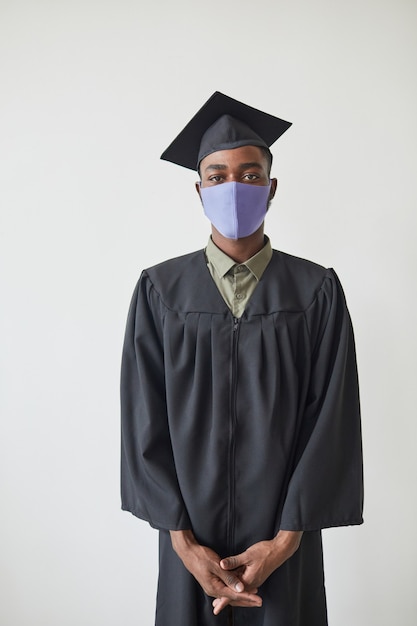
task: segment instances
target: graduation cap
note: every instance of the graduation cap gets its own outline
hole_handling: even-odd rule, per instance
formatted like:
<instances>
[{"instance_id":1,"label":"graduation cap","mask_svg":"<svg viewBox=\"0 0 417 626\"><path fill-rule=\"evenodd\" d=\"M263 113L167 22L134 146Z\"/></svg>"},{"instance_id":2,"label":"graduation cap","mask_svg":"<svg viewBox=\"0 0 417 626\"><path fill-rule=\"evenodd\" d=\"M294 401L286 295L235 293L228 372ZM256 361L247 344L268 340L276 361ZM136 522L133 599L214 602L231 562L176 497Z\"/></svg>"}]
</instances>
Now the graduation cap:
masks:
<instances>
[{"instance_id":1,"label":"graduation cap","mask_svg":"<svg viewBox=\"0 0 417 626\"><path fill-rule=\"evenodd\" d=\"M265 148L269 151L269 147L290 127L291 123L254 108L216 91L208 100L163 153L160 158L193 170L198 169L199 164L204 157L216 151L231 149L247 145L253 145Z\"/></svg>"}]
</instances>

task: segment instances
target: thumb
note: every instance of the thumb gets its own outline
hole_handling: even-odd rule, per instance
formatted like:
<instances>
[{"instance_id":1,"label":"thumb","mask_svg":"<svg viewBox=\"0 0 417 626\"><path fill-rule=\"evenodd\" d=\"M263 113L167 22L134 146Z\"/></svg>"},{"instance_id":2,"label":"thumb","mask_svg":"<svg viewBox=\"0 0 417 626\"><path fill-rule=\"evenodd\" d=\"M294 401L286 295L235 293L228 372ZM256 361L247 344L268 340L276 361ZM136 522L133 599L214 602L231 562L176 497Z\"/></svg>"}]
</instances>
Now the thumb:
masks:
<instances>
[{"instance_id":1,"label":"thumb","mask_svg":"<svg viewBox=\"0 0 417 626\"><path fill-rule=\"evenodd\" d=\"M239 593L244 592L244 585L242 582L234 573L227 571L227 572L219 574L220 579L231 589Z\"/></svg>"},{"instance_id":2,"label":"thumb","mask_svg":"<svg viewBox=\"0 0 417 626\"><path fill-rule=\"evenodd\" d=\"M233 570L237 568L246 564L245 552L241 553L242 554L226 557L220 561L220 566L225 570Z\"/></svg>"}]
</instances>

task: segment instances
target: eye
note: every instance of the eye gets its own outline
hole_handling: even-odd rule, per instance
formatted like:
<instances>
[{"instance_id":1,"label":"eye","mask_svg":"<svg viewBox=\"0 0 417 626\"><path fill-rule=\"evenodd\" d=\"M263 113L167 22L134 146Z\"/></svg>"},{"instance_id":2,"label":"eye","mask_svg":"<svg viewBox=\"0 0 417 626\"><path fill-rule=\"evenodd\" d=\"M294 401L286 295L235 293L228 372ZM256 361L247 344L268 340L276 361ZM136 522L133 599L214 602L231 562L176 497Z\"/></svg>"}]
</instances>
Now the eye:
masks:
<instances>
[{"instance_id":1,"label":"eye","mask_svg":"<svg viewBox=\"0 0 417 626\"><path fill-rule=\"evenodd\" d=\"M259 176L255 174L251 173L250 173L243 175L243 179L251 182L259 179Z\"/></svg>"},{"instance_id":2,"label":"eye","mask_svg":"<svg viewBox=\"0 0 417 626\"><path fill-rule=\"evenodd\" d=\"M214 176L210 176L208 180L211 182L218 183L222 181L222 176L218 175L212 175Z\"/></svg>"}]
</instances>

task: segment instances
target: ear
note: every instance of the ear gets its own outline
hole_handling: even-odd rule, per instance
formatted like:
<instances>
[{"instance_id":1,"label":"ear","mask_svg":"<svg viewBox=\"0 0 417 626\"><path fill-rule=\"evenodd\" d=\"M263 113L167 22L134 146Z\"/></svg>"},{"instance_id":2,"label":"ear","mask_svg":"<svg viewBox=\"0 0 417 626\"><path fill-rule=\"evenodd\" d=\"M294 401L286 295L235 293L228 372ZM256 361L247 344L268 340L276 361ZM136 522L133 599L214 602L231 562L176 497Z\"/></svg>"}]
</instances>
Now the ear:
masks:
<instances>
[{"instance_id":1,"label":"ear","mask_svg":"<svg viewBox=\"0 0 417 626\"><path fill-rule=\"evenodd\" d=\"M200 198L201 203L202 202L200 190L201 186L201 182L199 181L198 180L195 184L195 188Z\"/></svg>"},{"instance_id":2,"label":"ear","mask_svg":"<svg viewBox=\"0 0 417 626\"><path fill-rule=\"evenodd\" d=\"M277 182L278 184L277 178L272 178L271 181L271 186L270 193L268 201L270 202L274 198L277 188Z\"/></svg>"},{"instance_id":3,"label":"ear","mask_svg":"<svg viewBox=\"0 0 417 626\"><path fill-rule=\"evenodd\" d=\"M269 210L270 205L275 195L277 187L277 180L276 178L272 178L271 180L270 178L271 186L270 193L268 198L267 205L267 210Z\"/></svg>"}]
</instances>

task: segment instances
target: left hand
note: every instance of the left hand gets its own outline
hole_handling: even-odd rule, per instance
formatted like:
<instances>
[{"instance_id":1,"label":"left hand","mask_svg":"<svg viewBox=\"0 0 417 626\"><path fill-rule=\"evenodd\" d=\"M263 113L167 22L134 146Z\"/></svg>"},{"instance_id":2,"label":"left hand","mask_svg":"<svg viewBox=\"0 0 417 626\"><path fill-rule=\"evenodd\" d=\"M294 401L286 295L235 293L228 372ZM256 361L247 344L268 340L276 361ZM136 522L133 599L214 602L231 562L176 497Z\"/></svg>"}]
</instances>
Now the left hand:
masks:
<instances>
[{"instance_id":1,"label":"left hand","mask_svg":"<svg viewBox=\"0 0 417 626\"><path fill-rule=\"evenodd\" d=\"M271 540L262 541L252 545L246 550L240 554L225 558L220 561L221 568L225 570L238 570L238 576L243 583L246 589L256 589L260 587L271 574L296 552L300 544L302 536L302 531L282 531L278 532L275 538ZM229 599L221 596L213 601L214 613L217 614L231 603Z\"/></svg>"}]
</instances>

